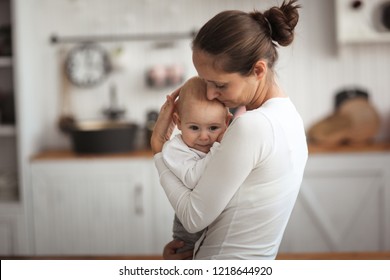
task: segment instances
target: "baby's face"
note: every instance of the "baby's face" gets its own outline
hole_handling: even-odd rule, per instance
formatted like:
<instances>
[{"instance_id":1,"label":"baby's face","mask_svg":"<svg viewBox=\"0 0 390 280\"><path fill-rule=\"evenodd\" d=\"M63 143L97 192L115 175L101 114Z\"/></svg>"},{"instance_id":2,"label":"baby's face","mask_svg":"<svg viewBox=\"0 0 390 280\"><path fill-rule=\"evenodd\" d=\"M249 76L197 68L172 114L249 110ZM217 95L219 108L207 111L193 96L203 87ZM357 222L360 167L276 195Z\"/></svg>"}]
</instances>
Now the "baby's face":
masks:
<instances>
[{"instance_id":1,"label":"baby's face","mask_svg":"<svg viewBox=\"0 0 390 280\"><path fill-rule=\"evenodd\" d=\"M182 131L182 138L186 145L197 150L207 153L213 144L217 140L220 135L224 133L227 127L227 121L228 121L226 108L220 104L195 101L184 110L177 127Z\"/></svg>"}]
</instances>

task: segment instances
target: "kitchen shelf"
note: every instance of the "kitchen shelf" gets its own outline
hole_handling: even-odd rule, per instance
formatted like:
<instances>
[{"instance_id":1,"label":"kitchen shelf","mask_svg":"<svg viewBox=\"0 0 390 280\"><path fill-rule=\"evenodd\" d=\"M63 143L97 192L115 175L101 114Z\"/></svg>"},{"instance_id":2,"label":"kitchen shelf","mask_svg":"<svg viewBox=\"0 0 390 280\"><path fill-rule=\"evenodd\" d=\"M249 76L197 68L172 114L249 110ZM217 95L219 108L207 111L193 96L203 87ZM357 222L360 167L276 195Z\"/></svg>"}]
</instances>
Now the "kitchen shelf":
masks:
<instances>
[{"instance_id":1,"label":"kitchen shelf","mask_svg":"<svg viewBox=\"0 0 390 280\"><path fill-rule=\"evenodd\" d=\"M16 134L16 129L14 125L0 125L0 137L9 136L15 136Z\"/></svg>"},{"instance_id":2,"label":"kitchen shelf","mask_svg":"<svg viewBox=\"0 0 390 280\"><path fill-rule=\"evenodd\" d=\"M0 57L0 67L11 67L13 63L12 61L12 57Z\"/></svg>"},{"instance_id":3,"label":"kitchen shelf","mask_svg":"<svg viewBox=\"0 0 390 280\"><path fill-rule=\"evenodd\" d=\"M52 44L67 43L74 43L97 42L112 42L135 41L147 41L170 40L177 40L190 38L194 38L196 34L197 30L192 30L188 32L176 33L154 33L124 34L110 34L75 36L61 36L54 34L50 37L50 41Z\"/></svg>"}]
</instances>

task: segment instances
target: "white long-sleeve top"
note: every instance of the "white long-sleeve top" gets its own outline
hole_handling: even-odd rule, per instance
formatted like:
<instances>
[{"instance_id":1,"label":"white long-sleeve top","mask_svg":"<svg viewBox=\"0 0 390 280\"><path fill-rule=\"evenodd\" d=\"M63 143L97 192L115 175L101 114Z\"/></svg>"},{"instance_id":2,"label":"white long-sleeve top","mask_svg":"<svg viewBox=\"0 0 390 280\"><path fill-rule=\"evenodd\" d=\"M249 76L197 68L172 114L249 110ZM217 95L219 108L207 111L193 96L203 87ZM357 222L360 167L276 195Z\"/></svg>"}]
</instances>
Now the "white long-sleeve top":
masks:
<instances>
[{"instance_id":1,"label":"white long-sleeve top","mask_svg":"<svg viewBox=\"0 0 390 280\"><path fill-rule=\"evenodd\" d=\"M165 163L170 170L181 180L186 187L193 189L198 182L206 167L211 157L219 143L215 142L208 153L203 152L189 147L185 144L182 138L181 134L178 134L164 144L162 151L163 158Z\"/></svg>"},{"instance_id":2,"label":"white long-sleeve top","mask_svg":"<svg viewBox=\"0 0 390 280\"><path fill-rule=\"evenodd\" d=\"M171 204L187 231L196 232L208 227L203 239L199 241L200 246L194 257L198 259L275 259L286 226L297 197L308 155L305 133L302 120L289 98L272 98L265 102L260 108L247 112L234 120L225 133L220 145L215 151L196 187L191 191L167 168L160 152L153 157L160 176L160 181Z\"/></svg>"}]
</instances>

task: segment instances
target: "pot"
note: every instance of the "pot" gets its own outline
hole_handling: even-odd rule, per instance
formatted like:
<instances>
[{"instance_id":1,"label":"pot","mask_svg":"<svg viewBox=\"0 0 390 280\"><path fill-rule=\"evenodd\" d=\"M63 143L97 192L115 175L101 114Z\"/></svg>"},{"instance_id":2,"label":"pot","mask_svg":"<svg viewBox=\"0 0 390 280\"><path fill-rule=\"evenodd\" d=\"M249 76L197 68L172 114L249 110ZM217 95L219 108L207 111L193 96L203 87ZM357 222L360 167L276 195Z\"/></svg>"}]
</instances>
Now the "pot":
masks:
<instances>
[{"instance_id":1,"label":"pot","mask_svg":"<svg viewBox=\"0 0 390 280\"><path fill-rule=\"evenodd\" d=\"M97 154L130 152L136 149L136 141L138 130L138 125L132 123L122 122L100 122L97 121L93 122L83 122L75 123L74 127L70 131L73 150L79 154Z\"/></svg>"}]
</instances>

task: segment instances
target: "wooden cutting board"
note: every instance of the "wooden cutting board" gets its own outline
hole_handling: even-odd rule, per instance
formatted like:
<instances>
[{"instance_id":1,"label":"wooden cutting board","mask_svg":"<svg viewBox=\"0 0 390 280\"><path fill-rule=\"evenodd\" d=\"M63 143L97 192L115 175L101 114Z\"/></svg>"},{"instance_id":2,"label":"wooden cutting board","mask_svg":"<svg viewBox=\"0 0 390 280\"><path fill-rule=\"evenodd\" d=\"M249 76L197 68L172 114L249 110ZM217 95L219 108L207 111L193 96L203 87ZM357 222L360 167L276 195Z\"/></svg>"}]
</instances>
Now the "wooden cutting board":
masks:
<instances>
[{"instance_id":1,"label":"wooden cutting board","mask_svg":"<svg viewBox=\"0 0 390 280\"><path fill-rule=\"evenodd\" d=\"M350 144L350 145L367 143L371 142L378 132L380 127L380 117L374 107L369 103L367 99L358 97L349 100L340 105L340 107L334 113L315 124L308 130L307 134L309 142L322 145L332 146L346 144Z\"/></svg>"}]
</instances>

